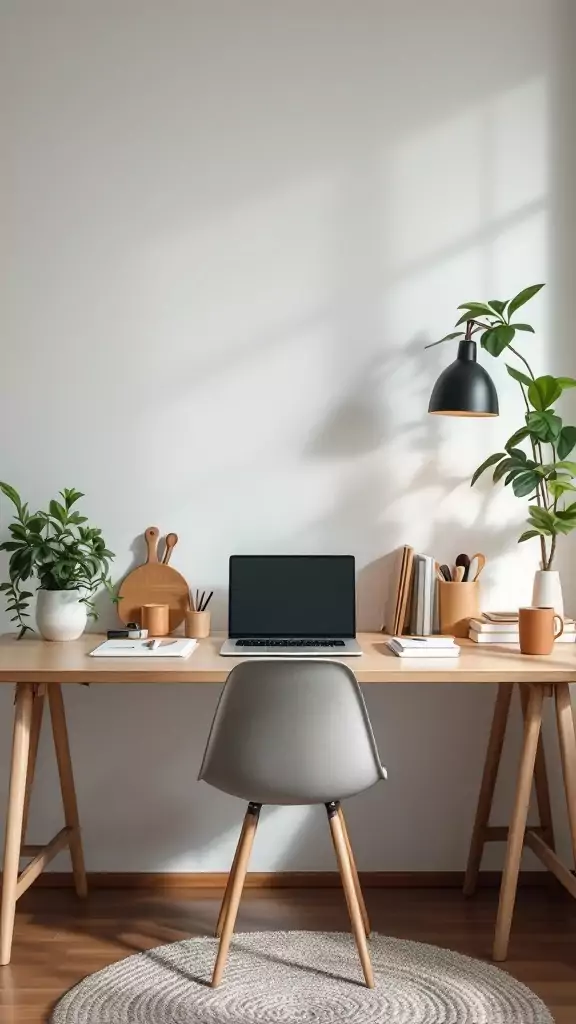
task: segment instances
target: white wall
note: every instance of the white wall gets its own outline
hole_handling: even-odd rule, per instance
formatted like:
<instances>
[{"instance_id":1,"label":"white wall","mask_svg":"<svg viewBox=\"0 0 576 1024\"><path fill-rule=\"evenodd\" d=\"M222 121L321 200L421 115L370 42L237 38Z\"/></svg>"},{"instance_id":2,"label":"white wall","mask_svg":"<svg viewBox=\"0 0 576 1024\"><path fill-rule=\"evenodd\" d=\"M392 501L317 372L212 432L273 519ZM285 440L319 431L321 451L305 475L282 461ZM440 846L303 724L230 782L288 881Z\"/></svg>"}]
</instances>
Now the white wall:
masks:
<instances>
[{"instance_id":1,"label":"white wall","mask_svg":"<svg viewBox=\"0 0 576 1024\"><path fill-rule=\"evenodd\" d=\"M117 579L143 555L137 536L151 523L181 536L173 562L195 586L215 588L214 624L224 627L227 559L231 552L352 552L357 556L360 628L380 626L390 551L405 541L449 561L462 549L486 551L485 605L526 602L538 548L516 548L522 504L489 486L469 488L470 471L521 422L522 405L502 363L485 358L500 394L502 417L494 422L434 420L425 414L431 385L454 351L444 347L424 353L423 343L450 329L458 301L511 294L526 284L546 279L550 286L529 312L539 334L522 341L537 370L576 371L571 332L574 139L570 53L576 38L569 0L493 0L464 4L459 0L296 0L288 4L251 0L102 0L98 3L5 0L0 9L0 99L4 148L1 170L1 475L39 506L64 485L86 491L86 510L115 550ZM218 688L73 688L67 695L88 866L95 870L219 870L228 867L241 813L240 805L194 782ZM391 870L458 869L464 864L491 707L489 690L447 686L371 689L367 696L390 782L353 802L349 812L362 868ZM254 869L330 867L332 860L321 814L298 810L268 812L254 856ZM55 830L60 819L51 751L44 745L32 814L31 841ZM12 693L0 692L0 802L5 800ZM564 580L575 597L565 545ZM2 503L2 534L10 510ZM509 781L500 795L503 816Z\"/></svg>"}]
</instances>

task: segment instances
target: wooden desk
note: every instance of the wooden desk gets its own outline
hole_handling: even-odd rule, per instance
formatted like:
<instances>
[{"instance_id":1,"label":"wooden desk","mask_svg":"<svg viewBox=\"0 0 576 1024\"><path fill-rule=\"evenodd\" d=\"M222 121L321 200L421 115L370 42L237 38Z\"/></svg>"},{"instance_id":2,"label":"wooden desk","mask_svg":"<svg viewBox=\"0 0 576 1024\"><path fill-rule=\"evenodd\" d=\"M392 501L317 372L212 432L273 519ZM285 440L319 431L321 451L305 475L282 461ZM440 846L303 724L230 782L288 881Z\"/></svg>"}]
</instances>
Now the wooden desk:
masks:
<instances>
[{"instance_id":1,"label":"wooden desk","mask_svg":"<svg viewBox=\"0 0 576 1024\"><path fill-rule=\"evenodd\" d=\"M493 953L495 960L506 959L523 844L527 844L575 898L576 879L556 854L541 727L544 698L554 696L572 843L576 857L576 738L569 686L576 678L576 646L558 644L550 657L527 657L511 646L482 647L463 640L461 658L448 662L432 659L405 660L396 658L386 648L381 633L359 634L363 655L348 661L361 684L456 683L493 683L498 688L466 873L465 893L471 896L475 889L484 846L487 841L507 841ZM102 639L92 634L72 643L47 643L35 637L17 641L11 636L0 636L0 683L15 683L16 694L0 920L0 965L10 961L16 901L62 847L70 848L76 892L83 897L87 890L80 830L61 684L96 683L223 683L236 660L218 657L222 636L202 641L189 659L169 661L88 658L88 652ZM49 705L64 808L65 827L45 846L26 846L25 834L45 697ZM513 811L509 828L488 825L514 685L520 690L525 726ZM527 815L533 779L535 783L540 824L527 829ZM32 858L19 874L20 858Z\"/></svg>"}]
</instances>

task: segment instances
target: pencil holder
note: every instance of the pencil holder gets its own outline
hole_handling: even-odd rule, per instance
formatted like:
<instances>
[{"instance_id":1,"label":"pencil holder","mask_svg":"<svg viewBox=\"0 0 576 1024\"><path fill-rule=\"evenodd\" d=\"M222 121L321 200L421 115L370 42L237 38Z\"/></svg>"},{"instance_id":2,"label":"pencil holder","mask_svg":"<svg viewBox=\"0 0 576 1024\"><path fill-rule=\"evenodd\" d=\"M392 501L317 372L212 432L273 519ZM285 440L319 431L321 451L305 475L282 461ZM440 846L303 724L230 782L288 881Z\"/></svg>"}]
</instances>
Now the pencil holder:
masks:
<instances>
[{"instance_id":1,"label":"pencil holder","mask_svg":"<svg viewBox=\"0 0 576 1024\"><path fill-rule=\"evenodd\" d=\"M160 637L168 635L170 631L169 614L169 606L166 604L146 604L141 607L141 623L144 628L148 629L149 636L154 637Z\"/></svg>"},{"instance_id":2,"label":"pencil holder","mask_svg":"<svg viewBox=\"0 0 576 1024\"><path fill-rule=\"evenodd\" d=\"M439 610L440 632L460 638L467 638L469 631L469 622L471 618L479 617L480 611L479 582L459 582L438 581L439 593Z\"/></svg>"},{"instance_id":3,"label":"pencil holder","mask_svg":"<svg viewBox=\"0 0 576 1024\"><path fill-rule=\"evenodd\" d=\"M208 637L210 634L210 612L206 611L199 612L190 610L186 612L185 619L185 637L199 639Z\"/></svg>"}]
</instances>

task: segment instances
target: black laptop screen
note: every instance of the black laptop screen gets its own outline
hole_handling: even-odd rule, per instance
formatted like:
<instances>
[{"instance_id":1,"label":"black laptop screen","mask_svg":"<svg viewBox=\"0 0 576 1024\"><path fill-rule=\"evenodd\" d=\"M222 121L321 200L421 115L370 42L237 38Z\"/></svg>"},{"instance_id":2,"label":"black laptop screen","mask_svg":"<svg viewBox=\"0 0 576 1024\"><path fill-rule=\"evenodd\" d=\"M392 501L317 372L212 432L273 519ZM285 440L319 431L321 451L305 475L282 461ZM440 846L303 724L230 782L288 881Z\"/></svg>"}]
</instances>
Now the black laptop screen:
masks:
<instances>
[{"instance_id":1,"label":"black laptop screen","mask_svg":"<svg viewBox=\"0 0 576 1024\"><path fill-rule=\"evenodd\" d=\"M353 556L231 556L230 561L229 633L232 638L251 637L318 637L351 638L355 636L355 561Z\"/></svg>"}]
</instances>

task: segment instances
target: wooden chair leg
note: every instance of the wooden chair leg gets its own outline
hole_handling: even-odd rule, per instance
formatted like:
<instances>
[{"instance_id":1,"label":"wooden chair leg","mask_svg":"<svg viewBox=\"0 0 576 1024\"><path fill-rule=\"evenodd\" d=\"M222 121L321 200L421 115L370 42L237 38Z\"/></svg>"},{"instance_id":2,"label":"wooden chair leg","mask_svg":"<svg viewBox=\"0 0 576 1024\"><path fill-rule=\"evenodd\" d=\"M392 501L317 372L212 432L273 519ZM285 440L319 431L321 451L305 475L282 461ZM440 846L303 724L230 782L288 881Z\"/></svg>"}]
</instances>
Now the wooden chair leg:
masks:
<instances>
[{"instance_id":1,"label":"wooden chair leg","mask_svg":"<svg viewBox=\"0 0 576 1024\"><path fill-rule=\"evenodd\" d=\"M49 683L48 688L48 698L57 763L66 825L72 829L69 838L69 844L76 892L79 897L85 897L87 893L87 884L77 803L64 706L60 683Z\"/></svg>"},{"instance_id":2,"label":"wooden chair leg","mask_svg":"<svg viewBox=\"0 0 576 1024\"><path fill-rule=\"evenodd\" d=\"M338 813L339 805L335 802L326 805L332 838L350 917L353 933L361 963L366 984L368 988L374 988L374 976L366 939L364 924L355 888L353 874L341 819Z\"/></svg>"},{"instance_id":3,"label":"wooden chair leg","mask_svg":"<svg viewBox=\"0 0 576 1024\"><path fill-rule=\"evenodd\" d=\"M534 779L539 819L540 824L544 831L543 837L552 850L555 850L555 842L552 813L543 735L541 730L539 738L535 764ZM529 698L529 687L521 684L520 693L523 717L525 722Z\"/></svg>"},{"instance_id":4,"label":"wooden chair leg","mask_svg":"<svg viewBox=\"0 0 576 1024\"><path fill-rule=\"evenodd\" d=\"M0 917L0 965L6 965L10 963L17 895L17 886L26 786L26 781L32 721L33 693L33 684L22 683L17 685L12 747L11 767L6 825Z\"/></svg>"},{"instance_id":5,"label":"wooden chair leg","mask_svg":"<svg viewBox=\"0 0 576 1024\"><path fill-rule=\"evenodd\" d=\"M30 806L34 780L40 735L42 726L44 705L44 686L34 687L32 713L29 754L28 756L26 782L21 843L25 843L28 825Z\"/></svg>"},{"instance_id":6,"label":"wooden chair leg","mask_svg":"<svg viewBox=\"0 0 576 1024\"><path fill-rule=\"evenodd\" d=\"M572 704L569 684L565 683L556 685L555 690L556 713L564 781L574 860L576 861L576 737Z\"/></svg>"},{"instance_id":7,"label":"wooden chair leg","mask_svg":"<svg viewBox=\"0 0 576 1024\"><path fill-rule=\"evenodd\" d=\"M371 930L370 922L360 882L354 855L349 836L343 810L341 805L338 810L348 854L354 883L354 887L362 918L366 936L370 938Z\"/></svg>"},{"instance_id":8,"label":"wooden chair leg","mask_svg":"<svg viewBox=\"0 0 576 1024\"><path fill-rule=\"evenodd\" d=\"M502 962L507 956L520 864L524 841L535 764L541 727L544 692L542 685L531 685L526 714L523 744L513 812L509 828L505 865L502 879L493 951L493 960Z\"/></svg>"},{"instance_id":9,"label":"wooden chair leg","mask_svg":"<svg viewBox=\"0 0 576 1024\"><path fill-rule=\"evenodd\" d=\"M231 893L238 866L239 853L243 844L246 827L246 817L245 817L229 874L224 894L221 905L215 932L215 936L220 939L224 923L229 907Z\"/></svg>"},{"instance_id":10,"label":"wooden chair leg","mask_svg":"<svg viewBox=\"0 0 576 1024\"><path fill-rule=\"evenodd\" d=\"M509 684L499 684L497 693L478 802L470 847L463 891L465 896L472 896L476 890L477 882L485 841L485 831L489 821L508 720L513 687Z\"/></svg>"},{"instance_id":11,"label":"wooden chair leg","mask_svg":"<svg viewBox=\"0 0 576 1024\"><path fill-rule=\"evenodd\" d=\"M211 983L213 988L217 988L221 981L226 964L230 945L246 875L259 817L261 805L250 803L248 807L244 821L241 838L237 852L236 869L230 892L227 910L224 918L218 952Z\"/></svg>"}]
</instances>

